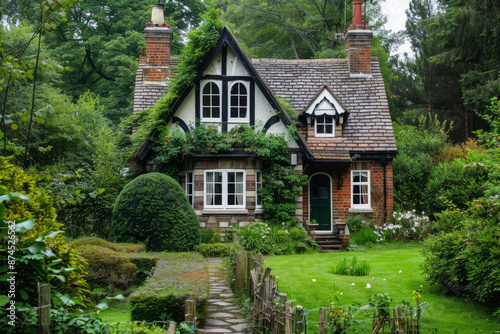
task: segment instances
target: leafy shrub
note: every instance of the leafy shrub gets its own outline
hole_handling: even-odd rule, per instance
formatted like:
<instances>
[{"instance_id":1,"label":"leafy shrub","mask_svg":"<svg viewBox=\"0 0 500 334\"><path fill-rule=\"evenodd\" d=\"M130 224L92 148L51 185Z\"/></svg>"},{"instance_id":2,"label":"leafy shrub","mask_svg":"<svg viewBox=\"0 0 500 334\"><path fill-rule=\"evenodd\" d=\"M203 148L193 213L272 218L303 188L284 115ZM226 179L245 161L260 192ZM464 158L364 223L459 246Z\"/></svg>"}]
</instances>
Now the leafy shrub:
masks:
<instances>
[{"instance_id":1,"label":"leafy shrub","mask_svg":"<svg viewBox=\"0 0 500 334\"><path fill-rule=\"evenodd\" d=\"M109 285L113 285L122 290L125 290L131 287L135 273L136 265L130 262L128 258L123 256L108 248L91 245L77 247L77 252L87 260L88 264L86 268L87 273L86 278L91 287L105 287Z\"/></svg>"},{"instance_id":2,"label":"leafy shrub","mask_svg":"<svg viewBox=\"0 0 500 334\"><path fill-rule=\"evenodd\" d=\"M370 266L368 262L366 261L359 262L357 256L354 256L350 261L345 258L339 262L333 264L330 268L329 273L338 275L361 276L367 276L370 272Z\"/></svg>"},{"instance_id":3,"label":"leafy shrub","mask_svg":"<svg viewBox=\"0 0 500 334\"><path fill-rule=\"evenodd\" d=\"M116 250L116 247L111 243L103 239L94 237L89 237L91 238L85 238L76 240L70 243L76 248L89 245L98 246L106 248L113 250Z\"/></svg>"},{"instance_id":4,"label":"leafy shrub","mask_svg":"<svg viewBox=\"0 0 500 334\"><path fill-rule=\"evenodd\" d=\"M36 223L33 228L29 230L21 236L21 241L41 237L50 231L60 231L62 228L62 224L56 221L56 212L53 206L53 200L45 190L35 187L35 183L32 178L28 175L20 168L10 163L8 158L0 157L0 186L5 188L7 193L22 193L30 198L30 201L20 201L18 200L5 203L5 220L10 221L19 221L30 218L34 219ZM85 264L85 260L77 254L73 248L64 238L63 233L59 233L53 237L46 239L45 242L47 246L55 255L54 259L58 258L62 260L54 269L61 268L77 268L66 275L64 282L57 279L52 280L51 284L57 288L63 294L67 293L84 301L88 292L86 288L87 286L84 278Z\"/></svg>"},{"instance_id":5,"label":"leafy shrub","mask_svg":"<svg viewBox=\"0 0 500 334\"><path fill-rule=\"evenodd\" d=\"M194 251L198 252L199 253L204 257L224 257L229 256L229 255L232 251L233 250L237 248L237 244L223 243L215 243L213 244L200 244L195 247Z\"/></svg>"},{"instance_id":6,"label":"leafy shrub","mask_svg":"<svg viewBox=\"0 0 500 334\"><path fill-rule=\"evenodd\" d=\"M466 295L469 299L478 301L492 307L500 307L500 256L500 201L497 196L489 199L481 198L468 204L468 208L464 214L462 222L451 232L438 234L427 239L423 253L425 258L424 269L428 279L433 283L441 284L457 295Z\"/></svg>"},{"instance_id":7,"label":"leafy shrub","mask_svg":"<svg viewBox=\"0 0 500 334\"><path fill-rule=\"evenodd\" d=\"M127 253L136 253L145 252L146 250L145 246L143 245L131 245L129 246L115 246L116 251L120 252L123 251Z\"/></svg>"},{"instance_id":8,"label":"leafy shrub","mask_svg":"<svg viewBox=\"0 0 500 334\"><path fill-rule=\"evenodd\" d=\"M479 145L475 139L469 138L466 142L457 144L446 148L437 155L436 160L439 162L450 162L456 159L467 157L470 151L481 151L483 148Z\"/></svg>"},{"instance_id":9,"label":"leafy shrub","mask_svg":"<svg viewBox=\"0 0 500 334\"><path fill-rule=\"evenodd\" d=\"M349 215L346 220L346 222L349 228L350 234L354 234L360 230L362 226L362 222L366 222L366 218L365 215L362 215L359 214L355 215Z\"/></svg>"},{"instance_id":10,"label":"leafy shrub","mask_svg":"<svg viewBox=\"0 0 500 334\"><path fill-rule=\"evenodd\" d=\"M435 220L433 223L433 233L446 233L453 232L455 229L460 227L463 219L465 218L463 212L455 208L451 210L445 210L440 213L434 213Z\"/></svg>"},{"instance_id":11,"label":"leafy shrub","mask_svg":"<svg viewBox=\"0 0 500 334\"><path fill-rule=\"evenodd\" d=\"M292 239L288 230L283 229L279 226L268 227L270 225L257 220L243 228L237 230L240 245L247 251L254 251L263 254L285 255L290 254L294 254L303 250L317 250L319 247L312 238L309 237L305 231L303 232L294 231L293 236L297 239Z\"/></svg>"},{"instance_id":12,"label":"leafy shrub","mask_svg":"<svg viewBox=\"0 0 500 334\"><path fill-rule=\"evenodd\" d=\"M173 294L164 295L145 293L147 294L134 293L129 298L132 307L131 312L131 321L143 321L147 322L160 321L165 315L175 322L179 323L185 320L185 302L189 297L186 295L179 297ZM206 298L200 298L198 297L196 301L196 307L198 320L203 324L208 315L207 310L208 302Z\"/></svg>"},{"instance_id":13,"label":"leafy shrub","mask_svg":"<svg viewBox=\"0 0 500 334\"><path fill-rule=\"evenodd\" d=\"M199 222L193 208L188 202L184 191L178 183L170 177L157 173L149 173L138 177L127 184L117 197L113 211L113 233L118 241L129 242L144 242L147 250L158 251L191 251L195 245L199 244L200 236Z\"/></svg>"},{"instance_id":14,"label":"leafy shrub","mask_svg":"<svg viewBox=\"0 0 500 334\"><path fill-rule=\"evenodd\" d=\"M166 334L168 333L168 329L155 324L148 324L140 322L132 322L134 323L130 323L128 327L123 331L120 332L122 333L143 334Z\"/></svg>"},{"instance_id":15,"label":"leafy shrub","mask_svg":"<svg viewBox=\"0 0 500 334\"><path fill-rule=\"evenodd\" d=\"M425 200L425 211L431 213L440 212L448 208L446 202L451 202L455 206L461 209L466 209L466 203L476 198L483 196L485 190L484 185L488 178L488 169L479 164L471 165L472 161L461 159L456 159L450 162L441 163L431 171L427 186ZM471 155L467 158L473 158Z\"/></svg>"},{"instance_id":16,"label":"leafy shrub","mask_svg":"<svg viewBox=\"0 0 500 334\"><path fill-rule=\"evenodd\" d=\"M384 241L383 230L382 232L382 227L375 225L373 221L367 221L363 220L358 227L355 228L356 232L352 233L350 238L352 243L362 245L367 245L374 244L378 242Z\"/></svg>"},{"instance_id":17,"label":"leafy shrub","mask_svg":"<svg viewBox=\"0 0 500 334\"><path fill-rule=\"evenodd\" d=\"M200 243L203 244L211 244L215 243L214 238L214 233L213 229L209 228L205 228L201 233L201 238Z\"/></svg>"}]
</instances>

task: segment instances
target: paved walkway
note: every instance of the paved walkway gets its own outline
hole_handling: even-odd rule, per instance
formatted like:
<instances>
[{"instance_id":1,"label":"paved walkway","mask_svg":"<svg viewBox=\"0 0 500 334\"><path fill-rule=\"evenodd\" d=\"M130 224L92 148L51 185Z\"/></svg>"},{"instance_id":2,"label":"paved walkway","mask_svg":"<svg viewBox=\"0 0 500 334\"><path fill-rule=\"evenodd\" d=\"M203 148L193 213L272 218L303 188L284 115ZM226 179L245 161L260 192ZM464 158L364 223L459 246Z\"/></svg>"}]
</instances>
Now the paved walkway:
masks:
<instances>
[{"instance_id":1,"label":"paved walkway","mask_svg":"<svg viewBox=\"0 0 500 334\"><path fill-rule=\"evenodd\" d=\"M210 278L210 286L208 304L208 318L204 329L197 329L197 333L210 333L215 334L230 333L241 334L245 333L248 326L239 312L239 308L230 288L226 283L224 270L221 263L223 259L217 258L208 258L208 270Z\"/></svg>"}]
</instances>

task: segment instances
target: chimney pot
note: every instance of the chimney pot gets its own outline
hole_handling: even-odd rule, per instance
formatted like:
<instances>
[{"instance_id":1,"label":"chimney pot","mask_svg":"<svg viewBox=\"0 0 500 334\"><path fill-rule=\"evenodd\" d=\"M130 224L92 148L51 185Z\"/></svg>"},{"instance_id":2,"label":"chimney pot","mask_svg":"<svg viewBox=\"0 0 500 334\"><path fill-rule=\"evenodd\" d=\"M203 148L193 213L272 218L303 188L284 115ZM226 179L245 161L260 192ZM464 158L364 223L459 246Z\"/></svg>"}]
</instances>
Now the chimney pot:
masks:
<instances>
[{"instance_id":1,"label":"chimney pot","mask_svg":"<svg viewBox=\"0 0 500 334\"><path fill-rule=\"evenodd\" d=\"M362 18L362 6L363 2L359 0L353 0L352 5L353 3L353 20L352 24L349 28L349 30L364 29L366 28Z\"/></svg>"}]
</instances>

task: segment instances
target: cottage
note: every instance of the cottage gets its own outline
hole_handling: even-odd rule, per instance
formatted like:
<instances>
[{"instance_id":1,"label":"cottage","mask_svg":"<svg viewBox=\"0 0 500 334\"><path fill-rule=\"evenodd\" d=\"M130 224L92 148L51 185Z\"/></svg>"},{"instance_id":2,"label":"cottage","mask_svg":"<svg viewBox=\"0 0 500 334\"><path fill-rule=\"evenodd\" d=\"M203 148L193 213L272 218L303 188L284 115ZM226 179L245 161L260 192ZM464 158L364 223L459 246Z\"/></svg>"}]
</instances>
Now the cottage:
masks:
<instances>
[{"instance_id":1,"label":"cottage","mask_svg":"<svg viewBox=\"0 0 500 334\"><path fill-rule=\"evenodd\" d=\"M288 138L291 167L309 176L309 181L296 200L296 217L324 249L334 249L346 246L348 230L344 227L348 214L362 213L368 215L380 224L391 220L393 208L392 160L397 152L384 84L377 59L370 54L372 33L361 20L361 1L354 0L354 21L345 35L348 59L318 59L296 60L270 59L248 59L229 30L223 29L216 47L206 55L204 63L200 66L194 87L185 90L173 108L175 113L168 121L169 127L187 132L199 123L214 126L224 133L242 124L255 127L269 134L287 133L287 126L295 126L275 96L286 99L299 115L298 136ZM232 151L219 154L192 153L182 171L182 185L199 218L201 227L226 227L233 222L242 225L262 216L263 208L257 191L262 185L262 158L252 153L241 151ZM163 21L162 5L156 5L153 10L153 19L144 30L147 44L147 58L141 59L136 81L134 111L139 111L153 105L167 90L167 84L174 73L176 59L170 57L171 30ZM134 164L146 164L152 157L153 141L142 146L134 156Z\"/></svg>"}]
</instances>

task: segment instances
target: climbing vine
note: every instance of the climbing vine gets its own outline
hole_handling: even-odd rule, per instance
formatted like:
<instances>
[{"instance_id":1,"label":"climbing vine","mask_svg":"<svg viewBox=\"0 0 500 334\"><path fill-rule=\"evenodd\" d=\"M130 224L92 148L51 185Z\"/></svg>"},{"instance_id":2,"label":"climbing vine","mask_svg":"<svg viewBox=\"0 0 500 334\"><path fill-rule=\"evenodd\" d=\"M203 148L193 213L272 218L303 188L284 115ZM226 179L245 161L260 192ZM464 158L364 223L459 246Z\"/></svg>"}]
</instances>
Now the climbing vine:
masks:
<instances>
[{"instance_id":1,"label":"climbing vine","mask_svg":"<svg viewBox=\"0 0 500 334\"><path fill-rule=\"evenodd\" d=\"M243 150L250 153L254 153L263 159L263 176L265 181L258 194L262 196L264 212L264 218L269 224L291 227L297 222L295 215L296 208L295 201L302 188L307 182L307 176L301 174L289 166L288 134L267 134L257 128L241 125L226 133L219 132L217 127L198 124L191 131L185 134L179 129L172 130L167 137L164 145L157 149L158 158L166 168L165 172L176 177L186 161L187 156L195 152L207 154L214 154L236 150Z\"/></svg>"}]
</instances>

